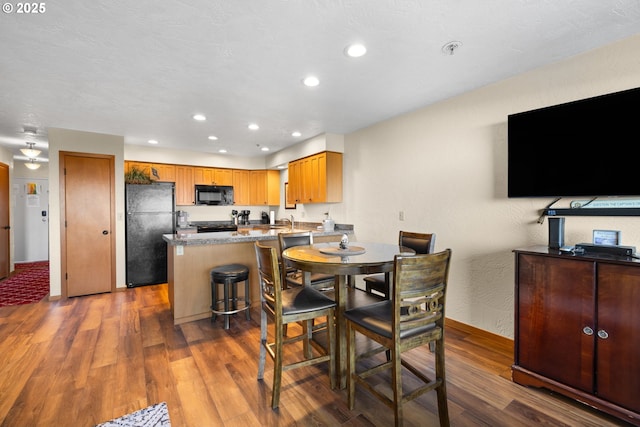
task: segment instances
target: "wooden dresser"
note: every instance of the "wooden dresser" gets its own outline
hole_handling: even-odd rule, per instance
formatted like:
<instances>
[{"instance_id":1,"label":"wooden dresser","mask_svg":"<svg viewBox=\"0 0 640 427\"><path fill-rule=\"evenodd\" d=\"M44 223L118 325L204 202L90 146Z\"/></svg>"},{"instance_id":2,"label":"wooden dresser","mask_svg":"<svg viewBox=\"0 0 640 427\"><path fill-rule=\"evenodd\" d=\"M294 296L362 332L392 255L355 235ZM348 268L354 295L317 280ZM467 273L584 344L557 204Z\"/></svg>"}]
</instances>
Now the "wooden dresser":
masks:
<instances>
[{"instance_id":1,"label":"wooden dresser","mask_svg":"<svg viewBox=\"0 0 640 427\"><path fill-rule=\"evenodd\" d=\"M579 256L567 254L542 246L515 250L515 353L512 373L514 382L528 386L543 387L580 401L633 424L640 425L640 260L592 255Z\"/></svg>"}]
</instances>

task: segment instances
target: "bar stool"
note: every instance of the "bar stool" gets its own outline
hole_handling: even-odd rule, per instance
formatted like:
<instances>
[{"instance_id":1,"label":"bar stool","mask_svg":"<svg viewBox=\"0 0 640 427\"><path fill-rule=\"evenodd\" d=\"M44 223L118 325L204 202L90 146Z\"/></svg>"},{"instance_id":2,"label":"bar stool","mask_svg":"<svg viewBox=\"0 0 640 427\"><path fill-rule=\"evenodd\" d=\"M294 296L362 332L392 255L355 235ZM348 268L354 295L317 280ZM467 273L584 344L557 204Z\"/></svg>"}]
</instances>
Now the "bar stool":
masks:
<instances>
[{"instance_id":1,"label":"bar stool","mask_svg":"<svg viewBox=\"0 0 640 427\"><path fill-rule=\"evenodd\" d=\"M223 315L225 319L224 325L224 329L229 329L230 325L230 315L243 311L245 311L247 320L250 320L249 272L249 268L241 264L229 264L213 268L210 272L210 277L212 300L211 310L213 314L212 321L215 321L217 315ZM245 281L244 300L244 304L238 307L237 283ZM218 287L223 286L223 298L218 300ZM223 310L218 309L221 304L223 305Z\"/></svg>"}]
</instances>

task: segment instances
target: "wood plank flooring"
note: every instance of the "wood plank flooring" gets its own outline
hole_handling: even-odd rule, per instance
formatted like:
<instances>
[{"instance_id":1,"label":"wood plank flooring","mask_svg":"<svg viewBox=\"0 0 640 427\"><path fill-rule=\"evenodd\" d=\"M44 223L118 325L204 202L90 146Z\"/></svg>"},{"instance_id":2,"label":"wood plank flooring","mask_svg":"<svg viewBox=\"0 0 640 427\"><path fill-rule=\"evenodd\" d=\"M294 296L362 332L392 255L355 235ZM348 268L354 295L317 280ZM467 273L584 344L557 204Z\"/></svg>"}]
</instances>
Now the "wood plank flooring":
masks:
<instances>
[{"instance_id":1,"label":"wood plank flooring","mask_svg":"<svg viewBox=\"0 0 640 427\"><path fill-rule=\"evenodd\" d=\"M221 318L215 324L207 319L174 326L170 315L166 285L154 285L112 293L12 307L0 307L0 426L91 426L162 401L167 402L172 426L393 426L393 413L364 391L357 391L355 410L347 410L345 390L330 390L326 366L320 365L284 373L280 409L271 411L270 400L273 364L268 360L264 382L256 379L259 344L259 312L253 309L251 322L240 315L233 317L230 330L223 330ZM446 335L447 378L450 417L453 426L623 426L627 424L580 404L542 390L522 387L511 382L512 345L510 341L448 321ZM406 405L406 426L438 426L435 393L429 393ZM411 359L432 373L433 357L428 351L418 349L410 352Z\"/></svg>"}]
</instances>

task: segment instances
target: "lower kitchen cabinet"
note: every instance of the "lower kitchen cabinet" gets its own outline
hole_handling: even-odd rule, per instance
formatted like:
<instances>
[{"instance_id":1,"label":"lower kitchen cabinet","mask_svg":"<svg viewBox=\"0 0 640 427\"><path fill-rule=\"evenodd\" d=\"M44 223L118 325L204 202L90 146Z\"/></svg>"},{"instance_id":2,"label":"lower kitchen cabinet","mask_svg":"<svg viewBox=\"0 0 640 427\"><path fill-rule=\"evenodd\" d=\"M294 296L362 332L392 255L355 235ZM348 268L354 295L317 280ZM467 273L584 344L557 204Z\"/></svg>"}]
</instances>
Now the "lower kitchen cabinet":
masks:
<instances>
[{"instance_id":1,"label":"lower kitchen cabinet","mask_svg":"<svg viewBox=\"0 0 640 427\"><path fill-rule=\"evenodd\" d=\"M640 263L636 260L564 255L544 247L515 250L516 275L515 298L515 358L513 368L513 380L519 384L546 388L588 404L633 424L640 425L640 327Z\"/></svg>"}]
</instances>

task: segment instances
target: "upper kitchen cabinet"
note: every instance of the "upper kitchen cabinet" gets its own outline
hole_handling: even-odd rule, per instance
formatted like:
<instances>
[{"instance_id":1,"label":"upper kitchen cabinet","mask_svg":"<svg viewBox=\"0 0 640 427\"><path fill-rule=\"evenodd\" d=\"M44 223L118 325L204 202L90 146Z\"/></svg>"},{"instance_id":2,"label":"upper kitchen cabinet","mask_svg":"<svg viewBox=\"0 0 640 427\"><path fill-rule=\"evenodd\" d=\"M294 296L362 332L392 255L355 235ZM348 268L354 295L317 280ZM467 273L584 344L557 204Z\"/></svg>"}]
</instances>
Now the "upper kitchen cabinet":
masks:
<instances>
[{"instance_id":1,"label":"upper kitchen cabinet","mask_svg":"<svg viewBox=\"0 0 640 427\"><path fill-rule=\"evenodd\" d=\"M155 164L155 163L151 165L151 172L150 176L152 180L160 181L165 182L176 182L176 166L169 164Z\"/></svg>"},{"instance_id":2,"label":"upper kitchen cabinet","mask_svg":"<svg viewBox=\"0 0 640 427\"><path fill-rule=\"evenodd\" d=\"M193 167L176 165L175 193L176 205L194 205L195 203L194 196L195 198L194 185L194 176Z\"/></svg>"},{"instance_id":3,"label":"upper kitchen cabinet","mask_svg":"<svg viewBox=\"0 0 640 427\"><path fill-rule=\"evenodd\" d=\"M154 181L171 182L175 182L176 178L176 166L171 164L162 164L146 162L130 161L125 161L125 173L129 172L134 167L142 171Z\"/></svg>"},{"instance_id":4,"label":"upper kitchen cabinet","mask_svg":"<svg viewBox=\"0 0 640 427\"><path fill-rule=\"evenodd\" d=\"M199 167L194 167L193 176L194 174L194 185L233 185L233 170L230 169Z\"/></svg>"},{"instance_id":5,"label":"upper kitchen cabinet","mask_svg":"<svg viewBox=\"0 0 640 427\"><path fill-rule=\"evenodd\" d=\"M280 205L280 192L279 188L280 182L280 173L276 170L254 170L249 172L250 205Z\"/></svg>"},{"instance_id":6,"label":"upper kitchen cabinet","mask_svg":"<svg viewBox=\"0 0 640 427\"><path fill-rule=\"evenodd\" d=\"M342 201L342 190L343 168L342 154L334 152L324 152L294 161L289 163L289 203L334 203Z\"/></svg>"},{"instance_id":7,"label":"upper kitchen cabinet","mask_svg":"<svg viewBox=\"0 0 640 427\"><path fill-rule=\"evenodd\" d=\"M233 170L233 179L232 184L234 188L234 205L250 205L250 170Z\"/></svg>"}]
</instances>

